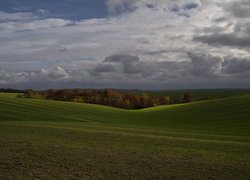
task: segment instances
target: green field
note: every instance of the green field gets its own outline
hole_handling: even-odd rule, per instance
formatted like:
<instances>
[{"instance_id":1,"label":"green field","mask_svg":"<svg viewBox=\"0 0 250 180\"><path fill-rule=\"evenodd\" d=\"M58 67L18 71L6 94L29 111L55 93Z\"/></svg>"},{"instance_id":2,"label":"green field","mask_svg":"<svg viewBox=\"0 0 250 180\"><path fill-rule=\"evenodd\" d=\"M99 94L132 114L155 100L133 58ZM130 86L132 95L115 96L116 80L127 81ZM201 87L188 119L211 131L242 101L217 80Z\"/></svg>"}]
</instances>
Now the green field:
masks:
<instances>
[{"instance_id":1,"label":"green field","mask_svg":"<svg viewBox=\"0 0 250 180\"><path fill-rule=\"evenodd\" d=\"M149 95L155 97L168 96L175 99L176 98L180 98L183 94L187 93L191 94L193 100L195 101L203 99L214 99L224 97L233 96L246 95L250 95L250 90L248 89L192 89L187 90L183 89L185 90L170 90L152 91L144 91ZM143 93L139 91L132 91L133 93L139 95Z\"/></svg>"},{"instance_id":2,"label":"green field","mask_svg":"<svg viewBox=\"0 0 250 180\"><path fill-rule=\"evenodd\" d=\"M15 98L15 94L0 93L0 179L33 179L37 178L46 179L166 179L250 179L250 95L236 95L228 98L175 105L163 106L139 110L125 110L102 106L79 103L32 99Z\"/></svg>"}]
</instances>

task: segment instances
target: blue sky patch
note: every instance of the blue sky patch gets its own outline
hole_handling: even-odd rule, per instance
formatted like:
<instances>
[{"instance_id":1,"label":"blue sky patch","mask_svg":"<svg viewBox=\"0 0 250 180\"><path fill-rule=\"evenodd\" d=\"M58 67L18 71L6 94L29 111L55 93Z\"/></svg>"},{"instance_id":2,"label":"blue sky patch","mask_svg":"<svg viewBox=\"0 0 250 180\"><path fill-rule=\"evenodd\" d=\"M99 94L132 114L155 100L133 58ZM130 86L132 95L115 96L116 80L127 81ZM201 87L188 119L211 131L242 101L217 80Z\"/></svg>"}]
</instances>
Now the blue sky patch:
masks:
<instances>
[{"instance_id":1,"label":"blue sky patch","mask_svg":"<svg viewBox=\"0 0 250 180\"><path fill-rule=\"evenodd\" d=\"M35 14L39 13L42 10L49 12L49 17L60 18L79 20L82 19L99 18L102 18L107 16L108 14L106 5L104 0L8 0L6 1L0 1L0 10L11 13L14 12L32 12ZM48 17L48 12L47 15Z\"/></svg>"}]
</instances>

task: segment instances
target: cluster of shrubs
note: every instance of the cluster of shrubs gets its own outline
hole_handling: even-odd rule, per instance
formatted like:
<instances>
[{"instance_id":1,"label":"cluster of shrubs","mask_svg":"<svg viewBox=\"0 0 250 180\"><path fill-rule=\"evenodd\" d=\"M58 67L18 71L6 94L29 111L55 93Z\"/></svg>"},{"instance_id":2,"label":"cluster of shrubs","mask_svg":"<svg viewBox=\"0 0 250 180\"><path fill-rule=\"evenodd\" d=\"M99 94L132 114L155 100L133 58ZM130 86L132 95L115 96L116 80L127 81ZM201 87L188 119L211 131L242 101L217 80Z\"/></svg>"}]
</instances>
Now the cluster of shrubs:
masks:
<instances>
[{"instance_id":1,"label":"cluster of shrubs","mask_svg":"<svg viewBox=\"0 0 250 180\"><path fill-rule=\"evenodd\" d=\"M65 101L80 102L85 103L98 104L127 109L139 109L156 106L163 105L181 103L185 103L190 102L191 98L190 94L185 94L179 99L173 99L167 96L159 97L154 97L148 96L145 92L140 95L134 95L130 93L110 90L84 90L80 89L68 90L69 89L54 90L52 89L44 91L35 91L30 89L25 91L22 95L18 95L18 97L29 98L38 98L56 100Z\"/></svg>"}]
</instances>

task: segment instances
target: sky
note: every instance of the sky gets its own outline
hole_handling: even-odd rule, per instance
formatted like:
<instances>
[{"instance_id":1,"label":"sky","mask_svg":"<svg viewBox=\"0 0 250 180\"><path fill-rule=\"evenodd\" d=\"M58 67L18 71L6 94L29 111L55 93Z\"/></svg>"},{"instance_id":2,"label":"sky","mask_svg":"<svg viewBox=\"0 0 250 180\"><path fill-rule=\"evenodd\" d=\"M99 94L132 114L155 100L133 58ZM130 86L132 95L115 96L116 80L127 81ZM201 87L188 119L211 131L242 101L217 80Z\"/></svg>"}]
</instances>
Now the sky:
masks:
<instances>
[{"instance_id":1,"label":"sky","mask_svg":"<svg viewBox=\"0 0 250 180\"><path fill-rule=\"evenodd\" d=\"M0 0L0 88L37 89L60 88L102 88L135 89L150 89L154 90L169 89L233 88L250 88L250 0L52 0Z\"/></svg>"}]
</instances>

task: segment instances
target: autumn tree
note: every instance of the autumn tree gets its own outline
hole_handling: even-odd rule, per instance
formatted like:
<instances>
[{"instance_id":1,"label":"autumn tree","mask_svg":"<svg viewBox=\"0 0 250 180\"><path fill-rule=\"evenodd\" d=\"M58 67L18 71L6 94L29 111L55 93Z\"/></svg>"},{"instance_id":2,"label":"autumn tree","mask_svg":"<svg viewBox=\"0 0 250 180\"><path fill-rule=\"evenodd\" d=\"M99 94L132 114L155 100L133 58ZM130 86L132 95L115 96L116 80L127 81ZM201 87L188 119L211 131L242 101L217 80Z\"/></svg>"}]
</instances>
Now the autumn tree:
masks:
<instances>
[{"instance_id":1,"label":"autumn tree","mask_svg":"<svg viewBox=\"0 0 250 180\"><path fill-rule=\"evenodd\" d=\"M26 92L23 93L23 97L26 98L39 98L40 97L38 93L32 89L28 89L24 91Z\"/></svg>"},{"instance_id":2,"label":"autumn tree","mask_svg":"<svg viewBox=\"0 0 250 180\"><path fill-rule=\"evenodd\" d=\"M25 91L22 97L31 98L38 98L51 99L65 101L81 102L88 103L105 105L115 107L129 109L138 109L167 104L190 102L191 100L191 94L185 94L180 98L171 99L169 96L157 97L148 96L145 92L140 95L136 95L132 93L109 90L85 90L77 89L73 90L65 89L55 90L51 89L46 91L35 91L30 89Z\"/></svg>"},{"instance_id":3,"label":"autumn tree","mask_svg":"<svg viewBox=\"0 0 250 180\"><path fill-rule=\"evenodd\" d=\"M188 103L191 102L191 94L187 93L185 93L182 97L181 101L184 103Z\"/></svg>"},{"instance_id":4,"label":"autumn tree","mask_svg":"<svg viewBox=\"0 0 250 180\"><path fill-rule=\"evenodd\" d=\"M169 98L171 97L165 96L161 97L159 97L160 106L161 105L165 105L170 104L171 99Z\"/></svg>"}]
</instances>

